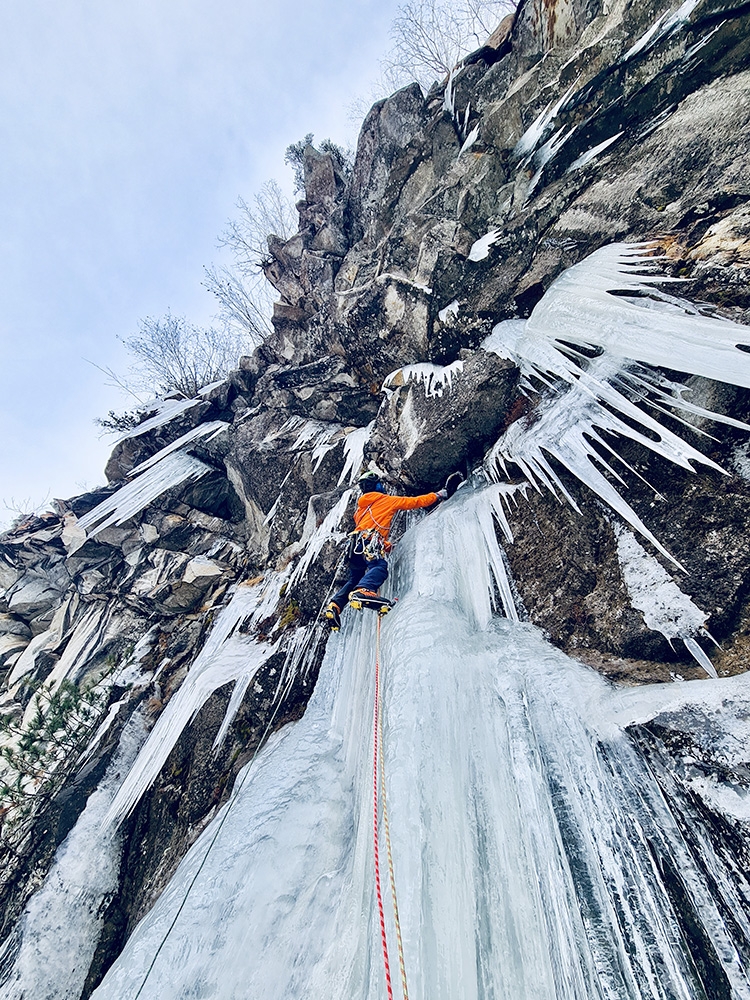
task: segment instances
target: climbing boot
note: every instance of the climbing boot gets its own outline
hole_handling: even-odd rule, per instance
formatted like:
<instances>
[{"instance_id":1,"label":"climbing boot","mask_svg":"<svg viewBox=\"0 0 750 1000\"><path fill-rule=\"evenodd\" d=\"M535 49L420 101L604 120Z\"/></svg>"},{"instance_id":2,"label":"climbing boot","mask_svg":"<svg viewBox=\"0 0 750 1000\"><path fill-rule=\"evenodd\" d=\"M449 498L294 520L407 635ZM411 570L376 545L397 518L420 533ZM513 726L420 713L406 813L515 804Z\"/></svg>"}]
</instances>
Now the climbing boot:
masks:
<instances>
[{"instance_id":1,"label":"climbing boot","mask_svg":"<svg viewBox=\"0 0 750 1000\"><path fill-rule=\"evenodd\" d=\"M385 598L378 596L376 592L362 588L357 588L351 592L349 599L349 606L356 610L369 609L377 611L381 615L387 613L393 606L393 602Z\"/></svg>"},{"instance_id":2,"label":"climbing boot","mask_svg":"<svg viewBox=\"0 0 750 1000\"><path fill-rule=\"evenodd\" d=\"M322 617L329 627L331 631L337 631L341 628L340 609L335 603L331 602L327 606L322 613Z\"/></svg>"}]
</instances>

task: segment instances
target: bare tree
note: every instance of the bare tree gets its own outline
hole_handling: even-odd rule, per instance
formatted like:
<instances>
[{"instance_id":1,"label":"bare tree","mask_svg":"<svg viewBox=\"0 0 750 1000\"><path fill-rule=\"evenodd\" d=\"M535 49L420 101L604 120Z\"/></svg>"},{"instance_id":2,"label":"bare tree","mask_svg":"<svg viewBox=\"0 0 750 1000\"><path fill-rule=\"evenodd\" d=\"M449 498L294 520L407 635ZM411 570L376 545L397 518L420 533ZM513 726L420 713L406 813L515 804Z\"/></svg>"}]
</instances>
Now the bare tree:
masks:
<instances>
[{"instance_id":1,"label":"bare tree","mask_svg":"<svg viewBox=\"0 0 750 1000\"><path fill-rule=\"evenodd\" d=\"M118 384L136 396L139 390L154 394L162 394L176 390L188 398L192 398L204 387L225 377L236 365L240 355L247 345L242 335L230 328L202 328L189 323L186 318L168 314L158 319L148 317L140 322L139 334L122 340L135 360L126 377L116 377Z\"/></svg>"},{"instance_id":2,"label":"bare tree","mask_svg":"<svg viewBox=\"0 0 750 1000\"><path fill-rule=\"evenodd\" d=\"M297 227L297 212L274 179L265 183L249 204L241 197L237 203L239 216L228 223L226 228L219 238L219 245L228 248L233 255L235 264L243 270L259 269L264 260L268 258L268 235L274 235L286 240L293 235Z\"/></svg>"},{"instance_id":3,"label":"bare tree","mask_svg":"<svg viewBox=\"0 0 750 1000\"><path fill-rule=\"evenodd\" d=\"M255 272L237 267L217 267L213 265L204 269L203 286L216 297L220 304L220 318L225 325L235 329L251 343L256 346L272 333L271 317L275 292L261 271Z\"/></svg>"},{"instance_id":4,"label":"bare tree","mask_svg":"<svg viewBox=\"0 0 750 1000\"><path fill-rule=\"evenodd\" d=\"M482 45L504 17L517 7L515 0L408 0L399 9L391 27L392 50L381 63L384 83L392 90L416 80L427 91L434 81L443 79L463 56Z\"/></svg>"},{"instance_id":5,"label":"bare tree","mask_svg":"<svg viewBox=\"0 0 750 1000\"><path fill-rule=\"evenodd\" d=\"M219 300L221 321L257 345L272 332L270 320L275 293L263 275L262 265L268 258L268 238L271 234L287 240L297 229L297 212L275 180L269 180L249 203L240 198L237 204L239 215L229 222L219 238L219 245L228 249L234 258L232 265L218 267L213 265L204 269L204 286Z\"/></svg>"}]
</instances>

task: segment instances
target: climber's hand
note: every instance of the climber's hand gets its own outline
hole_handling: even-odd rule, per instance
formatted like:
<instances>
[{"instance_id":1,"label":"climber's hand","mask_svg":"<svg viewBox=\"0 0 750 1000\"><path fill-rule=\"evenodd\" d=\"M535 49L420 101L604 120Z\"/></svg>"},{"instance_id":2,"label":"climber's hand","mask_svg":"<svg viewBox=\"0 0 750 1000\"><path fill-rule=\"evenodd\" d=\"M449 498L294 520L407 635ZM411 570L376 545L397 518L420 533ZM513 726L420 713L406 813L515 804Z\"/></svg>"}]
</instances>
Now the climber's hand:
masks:
<instances>
[{"instance_id":1,"label":"climber's hand","mask_svg":"<svg viewBox=\"0 0 750 1000\"><path fill-rule=\"evenodd\" d=\"M448 497L448 492L446 489L442 489L437 491L436 495L440 501L446 500Z\"/></svg>"}]
</instances>

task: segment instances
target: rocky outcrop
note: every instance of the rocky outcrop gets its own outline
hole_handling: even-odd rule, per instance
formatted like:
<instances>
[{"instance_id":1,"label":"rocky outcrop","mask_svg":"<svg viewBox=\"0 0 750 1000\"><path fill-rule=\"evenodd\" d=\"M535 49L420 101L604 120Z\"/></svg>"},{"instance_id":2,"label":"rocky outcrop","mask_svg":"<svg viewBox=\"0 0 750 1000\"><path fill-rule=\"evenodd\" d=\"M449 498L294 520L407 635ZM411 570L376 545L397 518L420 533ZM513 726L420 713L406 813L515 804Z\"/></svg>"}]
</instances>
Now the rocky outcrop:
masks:
<instances>
[{"instance_id":1,"label":"rocky outcrop","mask_svg":"<svg viewBox=\"0 0 750 1000\"><path fill-rule=\"evenodd\" d=\"M113 753L125 720L137 710L150 730L179 693L221 616L245 585L258 588L258 603L233 626L247 641L246 655L265 656L217 750L213 745L231 698L229 679L212 688L126 821L122 891L109 903L105 930L86 987L91 990L187 849L230 791L237 772L274 729L303 712L326 644L317 613L337 579L353 484L364 464L372 464L406 492L437 490L452 471L476 472L498 437L521 420L534 421L540 388L515 363L480 346L500 320L527 318L560 273L611 241L655 241L669 276L681 279L679 295L718 316L750 324L750 80L747 5L729 0L684 4L583 0L523 0L515 17L426 97L415 83L375 105L364 122L351 177L331 153L304 150L305 188L298 232L287 242L271 237L265 275L278 291L271 337L225 381L191 400L165 400L116 445L107 467L108 487L62 502L53 513L25 521L0 538L0 710L15 726L38 698L75 688L96 693L86 728L69 713L64 722L71 753L48 759L44 777L26 771L5 799L0 888L8 930L92 786ZM616 517L551 457L550 467L578 508L526 484L520 466L506 470L516 489L506 515L513 541L503 540L521 612L561 647L618 681L633 683L701 675L687 650L647 624L625 581ZM728 472L687 473L632 442L618 442L629 503L684 569L651 552L704 614L719 648L710 653L720 675L746 670L750 513L745 430L712 427L708 455ZM749 392L692 379L693 399L741 421L750 418ZM676 752L665 729L637 736L662 761ZM706 451L703 416L678 432ZM106 720L90 770L81 770L92 733ZM659 377L685 382L678 357ZM55 821L66 787L81 791L67 798L65 823Z\"/></svg>"}]
</instances>

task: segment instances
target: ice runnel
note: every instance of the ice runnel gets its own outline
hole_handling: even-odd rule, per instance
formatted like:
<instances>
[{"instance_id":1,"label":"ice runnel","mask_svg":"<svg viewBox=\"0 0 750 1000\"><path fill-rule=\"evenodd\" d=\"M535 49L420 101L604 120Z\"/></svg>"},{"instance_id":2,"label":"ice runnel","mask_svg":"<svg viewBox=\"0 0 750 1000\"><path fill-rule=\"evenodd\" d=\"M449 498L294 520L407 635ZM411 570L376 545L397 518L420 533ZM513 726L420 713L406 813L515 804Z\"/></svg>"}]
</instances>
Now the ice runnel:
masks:
<instances>
[{"instance_id":1,"label":"ice runnel","mask_svg":"<svg viewBox=\"0 0 750 1000\"><path fill-rule=\"evenodd\" d=\"M707 840L701 857L691 851L647 766L621 728L637 712L640 719L681 697L699 700L717 681L653 686L631 702L600 676L553 649L533 627L488 614L488 570L479 582L472 572L487 556L486 521L501 498L495 490L463 491L404 534L394 559L391 585L400 602L382 624L385 769L401 923L411 1000L697 1000L719 983L727 997L750 998L750 983L733 936L748 926L741 904L718 876L707 879L704 869L722 869ZM371 859L371 722L376 624L374 614L348 612L341 632L331 639L316 688L302 720L276 733L235 785L234 796L189 852L157 904L138 927L93 997L102 1000L229 998L379 1000L385 994ZM689 954L683 913L693 921L703 952ZM718 885L722 900L713 899L707 886ZM676 885L683 901L672 907Z\"/></svg>"}]
</instances>

